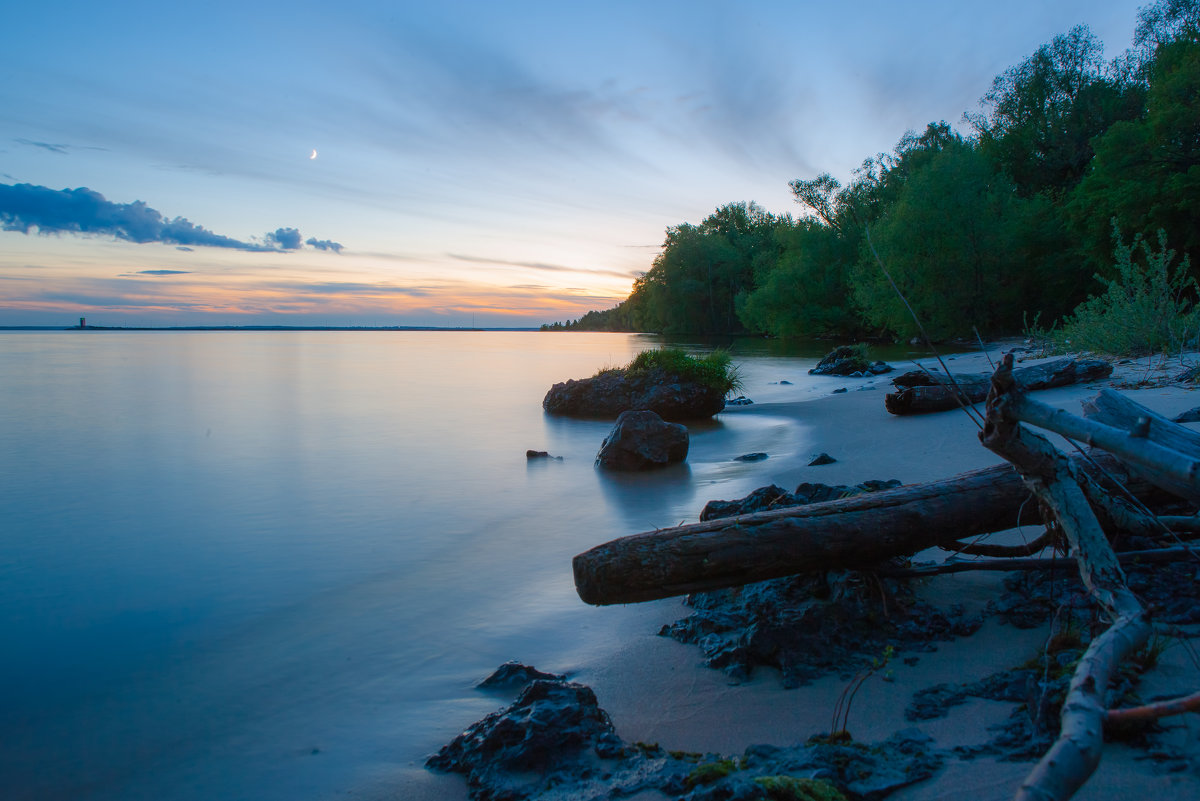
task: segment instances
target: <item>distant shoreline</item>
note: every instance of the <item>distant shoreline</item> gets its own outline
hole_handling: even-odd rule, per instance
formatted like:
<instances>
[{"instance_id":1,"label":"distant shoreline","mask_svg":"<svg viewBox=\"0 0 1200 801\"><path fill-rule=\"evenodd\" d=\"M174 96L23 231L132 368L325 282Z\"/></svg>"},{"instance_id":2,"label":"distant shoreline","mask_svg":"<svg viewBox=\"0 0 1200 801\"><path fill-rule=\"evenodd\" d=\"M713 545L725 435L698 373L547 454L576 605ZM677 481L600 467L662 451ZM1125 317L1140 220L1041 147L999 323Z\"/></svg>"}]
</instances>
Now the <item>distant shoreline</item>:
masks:
<instances>
[{"instance_id":1,"label":"distant shoreline","mask_svg":"<svg viewBox=\"0 0 1200 801\"><path fill-rule=\"evenodd\" d=\"M162 326L158 327L146 326L97 326L93 325L77 326L0 326L0 331L198 331L413 331L424 332L433 331L466 332L537 332L541 329L535 327L446 327L424 326Z\"/></svg>"}]
</instances>

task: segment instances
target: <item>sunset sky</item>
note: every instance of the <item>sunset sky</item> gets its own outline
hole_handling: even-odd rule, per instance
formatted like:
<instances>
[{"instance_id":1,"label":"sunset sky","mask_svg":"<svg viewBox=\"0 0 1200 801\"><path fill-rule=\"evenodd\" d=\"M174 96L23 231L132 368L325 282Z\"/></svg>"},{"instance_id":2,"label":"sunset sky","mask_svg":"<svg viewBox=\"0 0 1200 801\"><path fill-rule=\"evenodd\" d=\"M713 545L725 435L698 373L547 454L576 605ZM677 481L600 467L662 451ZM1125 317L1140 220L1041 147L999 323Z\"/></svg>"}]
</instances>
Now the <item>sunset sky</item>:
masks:
<instances>
[{"instance_id":1,"label":"sunset sky","mask_svg":"<svg viewBox=\"0 0 1200 801\"><path fill-rule=\"evenodd\" d=\"M598 2L253 2L47 2L8 5L0 44L0 326L74 324L81 315L95 325L349 325L534 326L613 306L627 295L635 275L649 268L669 225L698 221L728 201L755 201L770 211L799 213L787 181L829 171L844 181L866 156L892 149L904 132L943 119L959 127L997 75L1075 24L1088 24L1115 56L1130 44L1139 3L1098 0L967 2Z\"/></svg>"}]
</instances>

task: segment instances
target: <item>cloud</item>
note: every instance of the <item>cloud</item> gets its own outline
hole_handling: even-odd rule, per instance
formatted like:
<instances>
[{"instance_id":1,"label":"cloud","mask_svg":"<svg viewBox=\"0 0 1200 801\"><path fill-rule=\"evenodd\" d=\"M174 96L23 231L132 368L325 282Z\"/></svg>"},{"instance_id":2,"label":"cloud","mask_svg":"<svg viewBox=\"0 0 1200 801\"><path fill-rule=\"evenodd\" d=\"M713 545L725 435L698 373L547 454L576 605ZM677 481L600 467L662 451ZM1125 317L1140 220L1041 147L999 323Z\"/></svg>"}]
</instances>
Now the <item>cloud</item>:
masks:
<instances>
[{"instance_id":1,"label":"cloud","mask_svg":"<svg viewBox=\"0 0 1200 801\"><path fill-rule=\"evenodd\" d=\"M276 252L282 248L242 241L214 233L181 217L169 219L140 200L124 204L110 202L101 194L85 187L60 190L29 184L0 184L0 229L28 234L33 229L42 234L60 233L106 235L136 243L160 242L174 245L216 247L255 252ZM275 236L296 230L282 228L267 237Z\"/></svg>"},{"instance_id":2,"label":"cloud","mask_svg":"<svg viewBox=\"0 0 1200 801\"><path fill-rule=\"evenodd\" d=\"M55 153L64 155L68 154L69 145L34 141L19 138L12 140L19 144L42 149Z\"/></svg>"},{"instance_id":3,"label":"cloud","mask_svg":"<svg viewBox=\"0 0 1200 801\"><path fill-rule=\"evenodd\" d=\"M310 238L304 243L319 250L325 251L330 250L340 254L344 247L341 243L336 242L329 240L319 240L315 238Z\"/></svg>"},{"instance_id":4,"label":"cloud","mask_svg":"<svg viewBox=\"0 0 1200 801\"><path fill-rule=\"evenodd\" d=\"M164 269L160 269L158 270L147 270L139 271L135 274L142 275L154 275L158 276L175 275L180 275L191 274L187 271Z\"/></svg>"},{"instance_id":5,"label":"cloud","mask_svg":"<svg viewBox=\"0 0 1200 801\"><path fill-rule=\"evenodd\" d=\"M194 252L194 248L183 246L176 246L176 250L184 252Z\"/></svg>"},{"instance_id":6,"label":"cloud","mask_svg":"<svg viewBox=\"0 0 1200 801\"><path fill-rule=\"evenodd\" d=\"M623 278L633 278L635 273L623 271L580 268L536 262L528 262L504 260L450 253L446 253L448 257L462 262L522 267L537 270L555 272L566 272L613 276Z\"/></svg>"},{"instance_id":7,"label":"cloud","mask_svg":"<svg viewBox=\"0 0 1200 801\"><path fill-rule=\"evenodd\" d=\"M268 243L272 243L284 250L298 250L302 245L302 236L299 230L295 228L280 228L275 231L267 234L265 238Z\"/></svg>"}]
</instances>

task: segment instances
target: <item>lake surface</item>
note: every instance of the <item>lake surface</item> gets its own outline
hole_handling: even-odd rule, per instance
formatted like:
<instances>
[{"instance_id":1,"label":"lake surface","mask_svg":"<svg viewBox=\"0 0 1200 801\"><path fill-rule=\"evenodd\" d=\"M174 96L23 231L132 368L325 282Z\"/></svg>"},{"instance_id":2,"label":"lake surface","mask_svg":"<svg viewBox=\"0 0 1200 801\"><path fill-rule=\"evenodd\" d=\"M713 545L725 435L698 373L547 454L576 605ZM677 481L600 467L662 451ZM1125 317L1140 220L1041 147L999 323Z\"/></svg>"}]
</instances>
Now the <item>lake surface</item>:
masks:
<instances>
[{"instance_id":1,"label":"lake surface","mask_svg":"<svg viewBox=\"0 0 1200 801\"><path fill-rule=\"evenodd\" d=\"M422 771L421 761L460 730L502 703L471 688L504 660L517 659L549 671L579 665L614 645L645 607L586 608L574 593L569 561L574 554L614 537L695 519L707 499L740 497L769 481L769 464L730 461L741 452L804 452L805 427L780 418L728 414L692 427L689 463L652 474L612 475L593 468L595 453L612 423L548 417L539 405L550 384L624 363L659 339L639 335L511 332L61 332L0 332L0 731L0 778L4 799L339 799L392 793ZM734 350L749 396L759 401L805 399L829 393L838 380L807 377L822 347L798 355L743 341ZM530 448L563 457L561 461L525 460Z\"/></svg>"}]
</instances>

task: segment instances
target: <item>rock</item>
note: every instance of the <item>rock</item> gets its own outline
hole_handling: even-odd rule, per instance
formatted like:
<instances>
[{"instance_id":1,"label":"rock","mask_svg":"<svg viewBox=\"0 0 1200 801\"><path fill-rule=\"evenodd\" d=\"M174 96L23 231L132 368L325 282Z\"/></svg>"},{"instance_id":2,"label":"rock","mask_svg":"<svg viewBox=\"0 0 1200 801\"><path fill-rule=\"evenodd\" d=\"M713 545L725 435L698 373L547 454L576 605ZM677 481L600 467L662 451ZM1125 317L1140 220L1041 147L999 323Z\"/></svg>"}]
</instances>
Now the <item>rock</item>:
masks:
<instances>
[{"instance_id":1,"label":"rock","mask_svg":"<svg viewBox=\"0 0 1200 801\"><path fill-rule=\"evenodd\" d=\"M600 759L613 759L622 756L624 748L607 713L599 707L595 694L590 688L576 683L539 680L529 685L512 705L473 724L426 762L427 767L466 775L473 798L504 799L525 798L532 794L526 786L533 773L542 775L534 781L549 782L552 775L574 768L585 773Z\"/></svg>"},{"instance_id":2,"label":"rock","mask_svg":"<svg viewBox=\"0 0 1200 801\"><path fill-rule=\"evenodd\" d=\"M868 480L852 487L839 485L835 486L806 482L799 485L793 493L775 485L762 487L741 499L730 501L714 500L705 505L699 519L703 521L752 513L772 509L802 505L847 497L865 492L874 492L901 486L900 480Z\"/></svg>"},{"instance_id":3,"label":"rock","mask_svg":"<svg viewBox=\"0 0 1200 801\"><path fill-rule=\"evenodd\" d=\"M563 457L557 456L551 456L548 452L542 451L536 451L531 449L526 452L527 459L542 459L557 460L561 461Z\"/></svg>"},{"instance_id":4,"label":"rock","mask_svg":"<svg viewBox=\"0 0 1200 801\"><path fill-rule=\"evenodd\" d=\"M808 466L817 466L829 464L838 461L826 453L823 452L816 455Z\"/></svg>"},{"instance_id":5,"label":"rock","mask_svg":"<svg viewBox=\"0 0 1200 801\"><path fill-rule=\"evenodd\" d=\"M725 406L743 406L752 405L754 401L744 396L738 396L737 398L727 401Z\"/></svg>"},{"instance_id":6,"label":"rock","mask_svg":"<svg viewBox=\"0 0 1200 801\"><path fill-rule=\"evenodd\" d=\"M622 412L608 436L604 441L596 458L596 465L610 469L632 471L649 469L663 466L686 459L689 443L687 428L681 424L665 422L660 416L652 411L639 410Z\"/></svg>"},{"instance_id":7,"label":"rock","mask_svg":"<svg viewBox=\"0 0 1200 801\"><path fill-rule=\"evenodd\" d=\"M608 370L592 378L554 384L543 399L543 408L551 414L598 418L614 418L629 410L650 410L667 420L707 419L725 409L725 392L693 382L684 381L658 367L634 374L621 370Z\"/></svg>"},{"instance_id":8,"label":"rock","mask_svg":"<svg viewBox=\"0 0 1200 801\"><path fill-rule=\"evenodd\" d=\"M849 377L865 377L873 374L877 375L889 372L894 368L882 361L870 362L862 355L861 349L849 346L840 346L821 359L817 366L808 371L812 375L833 375Z\"/></svg>"},{"instance_id":9,"label":"rock","mask_svg":"<svg viewBox=\"0 0 1200 801\"><path fill-rule=\"evenodd\" d=\"M930 737L910 728L878 743L815 739L795 746L754 745L738 757L668 751L656 744L622 742L590 687L566 682L535 681L514 704L475 723L425 763L429 768L465 774L472 801L575 801L642 797L647 794L698 801L759 801L764 798L876 800L901 787L929 777L942 761Z\"/></svg>"},{"instance_id":10,"label":"rock","mask_svg":"<svg viewBox=\"0 0 1200 801\"><path fill-rule=\"evenodd\" d=\"M1177 423L1200 422L1200 407L1195 407L1180 414L1171 419L1173 422Z\"/></svg>"},{"instance_id":11,"label":"rock","mask_svg":"<svg viewBox=\"0 0 1200 801\"><path fill-rule=\"evenodd\" d=\"M839 394L848 392L848 388L843 387L832 390L832 394Z\"/></svg>"},{"instance_id":12,"label":"rock","mask_svg":"<svg viewBox=\"0 0 1200 801\"><path fill-rule=\"evenodd\" d=\"M757 489L743 499L732 501L724 501L716 500L708 502L700 514L699 519L703 521L752 513L777 508L800 505L804 503L786 490L775 485Z\"/></svg>"},{"instance_id":13,"label":"rock","mask_svg":"<svg viewBox=\"0 0 1200 801\"><path fill-rule=\"evenodd\" d=\"M787 380L782 380L778 382L781 385L792 385L793 382L791 382Z\"/></svg>"},{"instance_id":14,"label":"rock","mask_svg":"<svg viewBox=\"0 0 1200 801\"><path fill-rule=\"evenodd\" d=\"M745 454L735 457L734 461L751 462L755 462L764 460L768 458L768 454L764 452L754 452Z\"/></svg>"},{"instance_id":15,"label":"rock","mask_svg":"<svg viewBox=\"0 0 1200 801\"><path fill-rule=\"evenodd\" d=\"M476 686L481 689L504 690L515 690L523 688L535 680L564 681L565 677L561 675L546 673L515 661L511 661L502 665L495 671Z\"/></svg>"}]
</instances>

